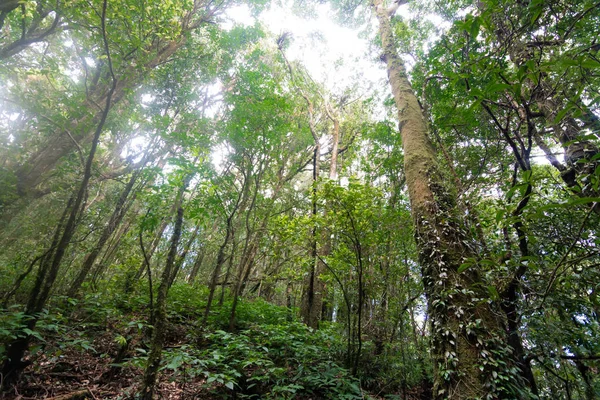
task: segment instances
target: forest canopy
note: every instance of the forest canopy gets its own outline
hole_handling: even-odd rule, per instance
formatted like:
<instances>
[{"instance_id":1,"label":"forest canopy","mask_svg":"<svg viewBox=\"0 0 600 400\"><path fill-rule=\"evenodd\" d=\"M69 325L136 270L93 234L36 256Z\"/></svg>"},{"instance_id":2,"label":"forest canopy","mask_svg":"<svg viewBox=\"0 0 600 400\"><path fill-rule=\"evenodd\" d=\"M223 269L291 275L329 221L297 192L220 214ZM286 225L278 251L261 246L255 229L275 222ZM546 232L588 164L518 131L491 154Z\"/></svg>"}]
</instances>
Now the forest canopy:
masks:
<instances>
[{"instance_id":1,"label":"forest canopy","mask_svg":"<svg viewBox=\"0 0 600 400\"><path fill-rule=\"evenodd\" d=\"M115 0L0 0L0 397L10 399L348 399L600 399L600 236L600 3L588 0L371 1Z\"/></svg>"}]
</instances>

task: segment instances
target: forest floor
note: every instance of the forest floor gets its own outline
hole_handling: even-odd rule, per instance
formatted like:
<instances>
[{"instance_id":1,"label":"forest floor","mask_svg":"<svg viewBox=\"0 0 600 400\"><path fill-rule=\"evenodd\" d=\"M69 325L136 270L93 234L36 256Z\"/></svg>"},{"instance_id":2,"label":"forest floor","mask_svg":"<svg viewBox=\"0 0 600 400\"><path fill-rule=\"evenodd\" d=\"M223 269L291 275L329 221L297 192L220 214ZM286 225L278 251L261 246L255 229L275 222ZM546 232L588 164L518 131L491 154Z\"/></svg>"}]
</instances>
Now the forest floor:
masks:
<instances>
[{"instance_id":1,"label":"forest floor","mask_svg":"<svg viewBox=\"0 0 600 400\"><path fill-rule=\"evenodd\" d=\"M58 356L55 349L62 347L59 342L48 341L44 347L54 349L53 353L47 353L41 350L29 360L31 364L23 371L19 383L10 390L0 394L0 399L13 400L43 399L56 400L101 399L122 399L133 398L138 390L143 369L127 363L119 364L114 363L120 352L120 345L116 343L114 333L109 328L102 331L86 332L93 335L85 339L87 348L66 347ZM223 398L211 396L211 389L206 387L206 377L186 377L185 373L179 377L174 371L169 370L161 372L157 386L157 397L161 399L212 399ZM182 344L172 337L167 341L167 348L180 348ZM67 338L62 337L61 341L67 340L71 341L82 340L80 336ZM129 342L128 347L136 344Z\"/></svg>"},{"instance_id":2,"label":"forest floor","mask_svg":"<svg viewBox=\"0 0 600 400\"><path fill-rule=\"evenodd\" d=\"M427 398L419 384L407 385L401 390L389 368L389 361L380 362L365 351L364 372L361 379L351 376L349 370L343 367L347 344L335 326L313 331L298 321L290 320L289 310L261 301L245 302L240 305L236 330L229 333L223 325L229 311L228 303L216 308L205 326L200 323L202 307L183 293L170 311L162 366L156 388L156 399L293 399L304 400L401 399L410 400ZM55 307L40 317L26 360L31 364L22 372L18 384L0 393L0 399L12 400L45 399L55 400L98 399L134 399L139 391L151 338L151 327L147 324L149 311L142 298L137 304L131 301L108 304L88 300ZM22 327L21 312L2 314L4 326Z\"/></svg>"}]
</instances>

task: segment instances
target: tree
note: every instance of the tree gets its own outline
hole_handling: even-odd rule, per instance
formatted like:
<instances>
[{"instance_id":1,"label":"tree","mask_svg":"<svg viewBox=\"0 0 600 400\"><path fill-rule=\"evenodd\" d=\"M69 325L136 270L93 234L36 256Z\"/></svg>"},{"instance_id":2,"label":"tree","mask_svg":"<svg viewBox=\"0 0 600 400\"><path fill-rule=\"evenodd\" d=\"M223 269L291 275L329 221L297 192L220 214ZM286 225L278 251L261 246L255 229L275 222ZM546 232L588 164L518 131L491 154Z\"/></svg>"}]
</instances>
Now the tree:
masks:
<instances>
[{"instance_id":1,"label":"tree","mask_svg":"<svg viewBox=\"0 0 600 400\"><path fill-rule=\"evenodd\" d=\"M388 11L382 1L375 0L371 4L378 21L383 54L394 99L397 108L404 153L404 169L415 227L415 234L426 294L428 298L428 312L431 323L431 349L434 366L434 394L435 398L502 397L519 396L523 393L518 373L509 367L511 350L503 328L503 318L497 318L499 305L487 300L486 284L477 265L477 255L473 238L469 236L462 223L455 197L439 165L435 151L429 139L426 121L409 81L404 65L396 50ZM490 364L486 359L492 353L495 360ZM511 387L503 387L502 380L507 380Z\"/></svg>"},{"instance_id":2,"label":"tree","mask_svg":"<svg viewBox=\"0 0 600 400\"><path fill-rule=\"evenodd\" d=\"M106 32L106 24L107 0L103 4L100 19L101 30L103 35L104 48L111 75L112 84L106 97L106 101L93 137L92 146L86 160L84 173L77 190L71 198L65 209L60 225L56 228L53 242L51 247L42 258L36 278L36 282L29 296L25 314L29 316L28 329L33 331L38 319L38 315L44 307L50 295L50 291L57 277L63 257L76 229L78 217L81 212L88 186L92 173L92 165L101 134L110 109L112 97L117 85L117 81L112 69L111 58ZM18 339L9 344L7 355L2 371L5 380L5 384L9 384L17 379L20 372L26 364L21 361L28 348L31 337L29 335Z\"/></svg>"}]
</instances>

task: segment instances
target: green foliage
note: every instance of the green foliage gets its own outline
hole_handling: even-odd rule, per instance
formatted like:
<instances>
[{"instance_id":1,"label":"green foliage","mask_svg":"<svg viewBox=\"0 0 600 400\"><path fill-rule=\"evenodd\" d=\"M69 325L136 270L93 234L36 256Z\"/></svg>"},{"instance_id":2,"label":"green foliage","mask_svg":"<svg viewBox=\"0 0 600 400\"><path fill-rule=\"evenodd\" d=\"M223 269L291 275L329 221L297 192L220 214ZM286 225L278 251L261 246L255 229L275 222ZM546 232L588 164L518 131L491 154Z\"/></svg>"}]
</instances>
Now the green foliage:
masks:
<instances>
[{"instance_id":1,"label":"green foliage","mask_svg":"<svg viewBox=\"0 0 600 400\"><path fill-rule=\"evenodd\" d=\"M216 331L203 337L207 344L204 358L211 358L218 361L217 372L223 375L236 377L236 383L242 392L257 392L247 398L294 398L299 395L308 394L330 399L344 399L360 398L360 393L356 381L350 378L348 371L338 365L332 358L335 354L334 349L341 344L330 333L323 331L313 332L301 323L292 322L283 324L255 324L251 328L234 334L221 331ZM261 309L257 309L257 316L262 313Z\"/></svg>"},{"instance_id":2,"label":"green foliage","mask_svg":"<svg viewBox=\"0 0 600 400\"><path fill-rule=\"evenodd\" d=\"M240 398L291 399L309 395L325 399L362 399L358 381L350 376L349 371L339 365L336 361L342 346L341 337L335 333L335 327L314 331L299 322L287 320L287 310L261 301L241 302L238 315L239 331L227 332L219 329L204 333L191 331L187 334L192 343L164 351L162 370L171 372L173 380L183 375L189 378L203 377L205 388L228 399L233 391ZM138 356L131 360L132 365L143 367L146 353L145 349L137 349ZM219 321L219 310L230 310L226 305L217 311L216 320Z\"/></svg>"}]
</instances>

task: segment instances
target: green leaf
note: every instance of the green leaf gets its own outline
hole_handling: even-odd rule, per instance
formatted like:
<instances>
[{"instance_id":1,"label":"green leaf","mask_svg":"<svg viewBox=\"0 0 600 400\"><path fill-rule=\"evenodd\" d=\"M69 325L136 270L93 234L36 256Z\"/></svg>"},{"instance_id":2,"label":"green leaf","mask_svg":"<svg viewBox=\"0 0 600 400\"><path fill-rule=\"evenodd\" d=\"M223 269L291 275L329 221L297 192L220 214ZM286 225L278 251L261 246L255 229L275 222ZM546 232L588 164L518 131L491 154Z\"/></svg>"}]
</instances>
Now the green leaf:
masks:
<instances>
[{"instance_id":1,"label":"green leaf","mask_svg":"<svg viewBox=\"0 0 600 400\"><path fill-rule=\"evenodd\" d=\"M234 383L230 381L228 382L227 383L226 381L225 386L231 390L235 389L234 388Z\"/></svg>"},{"instance_id":2,"label":"green leaf","mask_svg":"<svg viewBox=\"0 0 600 400\"><path fill-rule=\"evenodd\" d=\"M501 209L497 211L495 219L496 221L496 223L498 223L503 220L506 212L506 211L507 210Z\"/></svg>"},{"instance_id":3,"label":"green leaf","mask_svg":"<svg viewBox=\"0 0 600 400\"><path fill-rule=\"evenodd\" d=\"M586 68L594 69L600 67L600 63L595 60L591 59L585 59L581 61L581 67Z\"/></svg>"},{"instance_id":4,"label":"green leaf","mask_svg":"<svg viewBox=\"0 0 600 400\"><path fill-rule=\"evenodd\" d=\"M571 109L571 107L567 107L558 112L555 118L554 119L553 123L556 124L560 123L562 120L567 114Z\"/></svg>"},{"instance_id":5,"label":"green leaf","mask_svg":"<svg viewBox=\"0 0 600 400\"><path fill-rule=\"evenodd\" d=\"M39 332L35 331L30 330L32 329L24 328L23 331L26 335L35 337L36 339L44 341L43 340L43 339Z\"/></svg>"},{"instance_id":6,"label":"green leaf","mask_svg":"<svg viewBox=\"0 0 600 400\"><path fill-rule=\"evenodd\" d=\"M461 273L468 269L470 266L471 268L472 263L462 263L457 270L458 273Z\"/></svg>"},{"instance_id":7,"label":"green leaf","mask_svg":"<svg viewBox=\"0 0 600 400\"><path fill-rule=\"evenodd\" d=\"M578 205L589 204L597 202L600 202L600 197L581 197L583 198L578 198L562 203L556 203L550 204L543 206L538 209L539 212L555 208L570 207Z\"/></svg>"},{"instance_id":8,"label":"green leaf","mask_svg":"<svg viewBox=\"0 0 600 400\"><path fill-rule=\"evenodd\" d=\"M531 17L530 19L531 25L535 23L542 13L544 8L544 1L542 0L532 0L528 8L531 13Z\"/></svg>"},{"instance_id":9,"label":"green leaf","mask_svg":"<svg viewBox=\"0 0 600 400\"><path fill-rule=\"evenodd\" d=\"M493 301L494 300L498 300L500 297L498 292L495 286L491 285L490 284L487 288L489 294Z\"/></svg>"},{"instance_id":10,"label":"green leaf","mask_svg":"<svg viewBox=\"0 0 600 400\"><path fill-rule=\"evenodd\" d=\"M475 18L474 16L469 32L472 39L475 40L478 36L481 24L481 18L477 16Z\"/></svg>"},{"instance_id":11,"label":"green leaf","mask_svg":"<svg viewBox=\"0 0 600 400\"><path fill-rule=\"evenodd\" d=\"M512 89L512 85L511 85L504 83L492 83L486 87L486 91L491 94L492 93L503 92L508 89Z\"/></svg>"}]
</instances>

